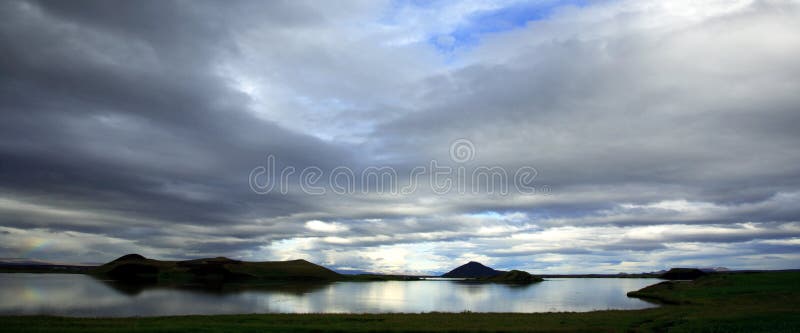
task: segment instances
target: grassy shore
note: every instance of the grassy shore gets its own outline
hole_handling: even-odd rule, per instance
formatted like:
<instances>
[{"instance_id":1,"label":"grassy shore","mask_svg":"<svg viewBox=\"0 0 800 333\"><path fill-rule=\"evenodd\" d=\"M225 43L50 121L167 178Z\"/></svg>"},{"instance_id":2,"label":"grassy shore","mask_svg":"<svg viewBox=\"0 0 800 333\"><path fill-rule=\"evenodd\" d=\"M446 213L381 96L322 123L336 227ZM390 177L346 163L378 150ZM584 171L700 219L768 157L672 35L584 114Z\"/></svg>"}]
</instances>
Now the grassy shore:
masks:
<instances>
[{"instance_id":1,"label":"grassy shore","mask_svg":"<svg viewBox=\"0 0 800 333\"><path fill-rule=\"evenodd\" d=\"M552 313L530 314L474 313L376 314L284 314L189 316L145 318L76 318L29 316L0 317L0 326L3 332L251 332L390 331L441 331L454 332L478 331L609 332L643 332L658 331L683 332L800 332L800 272L780 272L774 273L719 274L701 278L692 282L666 282L645 288L630 295L665 302L663 307L632 311L599 311L584 313Z\"/></svg>"}]
</instances>

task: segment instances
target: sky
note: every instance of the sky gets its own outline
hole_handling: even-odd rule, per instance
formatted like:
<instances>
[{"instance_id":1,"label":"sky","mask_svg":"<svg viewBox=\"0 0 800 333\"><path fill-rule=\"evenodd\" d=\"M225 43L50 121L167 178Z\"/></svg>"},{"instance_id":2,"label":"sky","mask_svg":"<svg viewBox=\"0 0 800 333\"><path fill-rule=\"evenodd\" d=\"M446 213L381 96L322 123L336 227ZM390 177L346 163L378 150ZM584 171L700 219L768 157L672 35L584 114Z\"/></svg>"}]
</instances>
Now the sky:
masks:
<instances>
[{"instance_id":1,"label":"sky","mask_svg":"<svg viewBox=\"0 0 800 333\"><path fill-rule=\"evenodd\" d=\"M771 0L429 1L0 1L0 257L98 264L131 252L165 260L223 256L254 261L305 259L341 271L437 274L472 260L500 269L521 269L536 273L605 273L654 271L674 267L727 267L733 269L800 269L800 46L800 2Z\"/></svg>"}]
</instances>

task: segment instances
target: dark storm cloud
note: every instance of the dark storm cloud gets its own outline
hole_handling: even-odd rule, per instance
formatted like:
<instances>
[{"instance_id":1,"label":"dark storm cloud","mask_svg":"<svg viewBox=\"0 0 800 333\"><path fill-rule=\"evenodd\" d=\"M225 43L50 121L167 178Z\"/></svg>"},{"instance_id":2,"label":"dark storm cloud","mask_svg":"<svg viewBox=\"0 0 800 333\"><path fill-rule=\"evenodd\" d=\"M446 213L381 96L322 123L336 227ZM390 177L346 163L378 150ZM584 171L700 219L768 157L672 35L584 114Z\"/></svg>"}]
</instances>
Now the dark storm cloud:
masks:
<instances>
[{"instance_id":1,"label":"dark storm cloud","mask_svg":"<svg viewBox=\"0 0 800 333\"><path fill-rule=\"evenodd\" d=\"M720 202L762 199L779 191L794 191L798 185L798 169L786 167L799 161L800 156L791 143L797 141L797 133L789 124L797 122L800 115L795 111L800 100L781 87L797 87L800 70L793 60L793 51L762 52L766 48L781 44L785 31L777 33L770 39L750 39L751 35L771 28L774 20L790 24L797 14L797 6L792 4L759 5L713 20L658 34L611 34L582 39L568 34L562 37L548 23L536 24L510 38L499 37L494 45L515 47L517 52L509 61L490 65L478 64L447 74L447 79L432 80L430 96L444 97L449 101L382 127L394 145L419 146L407 137L430 141L431 133L443 142L462 136L475 141L481 161L506 165L534 164L540 172L541 180L559 188L575 185L617 186L621 184L683 185L675 195L690 199ZM694 69L724 66L725 75ZM733 45L752 42L763 45L743 49ZM536 41L551 32L555 35L552 40ZM639 17L621 18L634 25ZM731 30L743 32L739 34L720 35ZM760 79L775 74L774 81ZM690 53L676 53L691 47ZM697 45L699 39L710 44Z\"/></svg>"},{"instance_id":2,"label":"dark storm cloud","mask_svg":"<svg viewBox=\"0 0 800 333\"><path fill-rule=\"evenodd\" d=\"M443 270L455 260L495 260L499 265L571 270L586 261L598 269L654 267L657 260L711 260L715 255L734 263L737 257L726 250L689 259L678 244L750 244L741 255L784 253L798 237L800 178L797 130L800 78L797 5L788 3L677 4L695 9L698 17L654 13L637 2L617 1L588 6L505 32L483 36L475 47L444 56L425 42L431 34L446 34L470 24L464 8L441 8L462 19L443 23L410 10L390 20L392 7L381 3L146 1L5 1L0 6L0 232L5 242L0 257L26 253L32 243L53 243L32 253L43 258L87 261L131 251L172 258L224 255L261 260L306 257L338 267L390 270ZM295 177L289 181L290 193L254 194L246 177L254 167L265 165L267 153L276 157L278 167L318 167L325 173L340 165L359 171L371 166L394 168L402 185L414 167L427 165L433 158L449 166L497 166L511 171L531 165L539 172L534 183L553 189L546 195L437 194L424 187L409 195L367 193L315 196L302 193ZM475 158L463 165L449 157L450 143L463 137L475 144ZM764 265L778 266L794 259L783 255Z\"/></svg>"},{"instance_id":3,"label":"dark storm cloud","mask_svg":"<svg viewBox=\"0 0 800 333\"><path fill-rule=\"evenodd\" d=\"M323 166L349 154L341 148L304 135L288 131L272 123L242 113L249 99L225 85L213 68L216 57L235 49L228 35L234 26L222 22L205 19L213 9L201 4L184 11L176 3L79 2L3 3L2 46L7 52L1 64L3 109L0 176L4 193L38 204L103 214L92 221L37 216L24 212L3 214L4 227L43 227L56 230L75 230L115 236L132 236L128 229L145 227L150 234L174 224L235 225L245 219L289 214L309 209L307 204L284 196L255 196L248 188L246 174L270 152L279 155L286 164ZM264 11L288 19L279 8ZM112 217L129 219L115 224Z\"/></svg>"}]
</instances>

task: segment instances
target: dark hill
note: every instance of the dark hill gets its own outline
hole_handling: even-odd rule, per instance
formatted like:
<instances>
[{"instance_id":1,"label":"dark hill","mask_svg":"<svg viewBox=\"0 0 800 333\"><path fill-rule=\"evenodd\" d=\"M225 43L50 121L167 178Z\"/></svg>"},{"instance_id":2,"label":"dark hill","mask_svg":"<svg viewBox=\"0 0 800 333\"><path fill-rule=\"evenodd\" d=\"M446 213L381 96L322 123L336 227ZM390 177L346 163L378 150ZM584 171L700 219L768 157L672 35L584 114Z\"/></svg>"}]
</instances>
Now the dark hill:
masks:
<instances>
[{"instance_id":1,"label":"dark hill","mask_svg":"<svg viewBox=\"0 0 800 333\"><path fill-rule=\"evenodd\" d=\"M693 268L673 268L668 271L660 275L659 278L670 280L693 280L708 274L699 269Z\"/></svg>"},{"instance_id":2,"label":"dark hill","mask_svg":"<svg viewBox=\"0 0 800 333\"><path fill-rule=\"evenodd\" d=\"M442 275L442 277L449 278L485 278L495 276L504 273L503 271L499 271L486 266L482 264L477 262L472 261L468 263L458 267L447 273Z\"/></svg>"},{"instance_id":3,"label":"dark hill","mask_svg":"<svg viewBox=\"0 0 800 333\"><path fill-rule=\"evenodd\" d=\"M153 282L218 282L241 281L325 281L341 279L342 275L321 266L302 260L263 262L248 262L235 260L222 257L179 261L165 261L150 259L134 254L130 254L98 267L91 272L98 275L109 277L115 280Z\"/></svg>"},{"instance_id":4,"label":"dark hill","mask_svg":"<svg viewBox=\"0 0 800 333\"><path fill-rule=\"evenodd\" d=\"M504 283L532 283L544 281L541 277L535 276L527 272L518 270L511 270L511 271L499 274L491 277L479 279L482 281Z\"/></svg>"},{"instance_id":5,"label":"dark hill","mask_svg":"<svg viewBox=\"0 0 800 333\"><path fill-rule=\"evenodd\" d=\"M144 260L148 258L138 254L126 254L112 261L112 262L116 262L134 260Z\"/></svg>"}]
</instances>

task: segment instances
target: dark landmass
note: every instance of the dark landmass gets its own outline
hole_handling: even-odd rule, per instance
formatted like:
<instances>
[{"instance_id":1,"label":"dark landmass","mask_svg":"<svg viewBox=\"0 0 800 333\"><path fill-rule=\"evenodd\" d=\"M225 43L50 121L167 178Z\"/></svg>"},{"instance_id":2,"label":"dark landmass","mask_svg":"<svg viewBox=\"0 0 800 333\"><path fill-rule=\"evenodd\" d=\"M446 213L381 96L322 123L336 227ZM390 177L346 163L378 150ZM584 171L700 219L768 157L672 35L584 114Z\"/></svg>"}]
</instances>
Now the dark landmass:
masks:
<instances>
[{"instance_id":1,"label":"dark landmass","mask_svg":"<svg viewBox=\"0 0 800 333\"><path fill-rule=\"evenodd\" d=\"M703 275L714 274L726 274L757 273L800 272L800 270L795 269L781 270L732 270L722 267L714 268L673 268L669 270L664 270L656 272L638 273L597 274L544 274L539 276L545 278L658 278L670 280L692 280ZM695 271L700 271L699 273Z\"/></svg>"},{"instance_id":2,"label":"dark landmass","mask_svg":"<svg viewBox=\"0 0 800 333\"><path fill-rule=\"evenodd\" d=\"M106 264L92 266L59 264L28 260L0 260L0 273L64 273L87 274L106 280L114 280L127 284L126 288L136 290L156 285L177 287L199 283L215 287L221 283L230 284L227 288L240 288L244 285L255 283L259 284L266 283L271 285L275 282L288 281L294 282L362 281L419 280L421 276L364 273L360 274L341 274L327 268L301 259L286 261L250 262L235 260L223 257L178 261L166 261L147 258L138 254L127 254Z\"/></svg>"},{"instance_id":3,"label":"dark landmass","mask_svg":"<svg viewBox=\"0 0 800 333\"><path fill-rule=\"evenodd\" d=\"M511 271L502 273L491 277L480 278L477 280L486 282L507 283L532 283L544 281L541 277L535 276L527 272L518 270L511 270Z\"/></svg>"},{"instance_id":4,"label":"dark landmass","mask_svg":"<svg viewBox=\"0 0 800 333\"><path fill-rule=\"evenodd\" d=\"M670 280L694 280L701 277L710 274L702 270L695 268L673 268L668 271L660 275L659 278Z\"/></svg>"},{"instance_id":5,"label":"dark landmass","mask_svg":"<svg viewBox=\"0 0 800 333\"><path fill-rule=\"evenodd\" d=\"M754 308L760 303L768 304L790 302L800 301L800 270L786 270L784 271L746 271L709 274L700 277L694 280L664 281L627 294L628 296L655 301L662 304L675 305L683 305L690 304L695 305L738 306L749 309ZM796 307L795 311L800 311L800 308Z\"/></svg>"},{"instance_id":6,"label":"dark landmass","mask_svg":"<svg viewBox=\"0 0 800 333\"><path fill-rule=\"evenodd\" d=\"M77 265L57 263L26 259L0 259L0 273L68 273L79 274L88 272L96 266L84 265Z\"/></svg>"},{"instance_id":7,"label":"dark landmass","mask_svg":"<svg viewBox=\"0 0 800 333\"><path fill-rule=\"evenodd\" d=\"M222 284L228 284L224 288L242 288L248 285L273 285L277 282L306 282L310 283L340 281L378 281L401 280L420 280L418 276L369 274L345 275L302 259L285 261L249 262L220 257L180 261L164 261L146 258L137 254L129 254L86 272L92 275L132 284L149 284L177 286L190 286L198 284L211 285L211 289L220 288Z\"/></svg>"},{"instance_id":8,"label":"dark landmass","mask_svg":"<svg viewBox=\"0 0 800 333\"><path fill-rule=\"evenodd\" d=\"M704 267L702 268L698 268L702 271L707 272L727 272L731 271L729 268L725 267Z\"/></svg>"},{"instance_id":9,"label":"dark landmass","mask_svg":"<svg viewBox=\"0 0 800 333\"><path fill-rule=\"evenodd\" d=\"M544 274L539 276L543 278L658 278L661 274L651 273L634 273L630 274L626 273L621 273L617 274Z\"/></svg>"},{"instance_id":10,"label":"dark landmass","mask_svg":"<svg viewBox=\"0 0 800 333\"><path fill-rule=\"evenodd\" d=\"M417 280L436 276L423 276L370 273L359 271L337 272L304 260L264 262L247 262L220 257L180 261L165 261L150 259L138 254L128 254L103 265L83 265L56 263L27 259L0 259L0 273L63 273L86 274L125 281L152 282L162 279L171 280L179 279L237 282L256 280L279 281L283 280L302 281L366 281ZM722 267L713 268L676 268L656 272L642 273L596 274L545 274L536 276L543 278L659 278L671 280L690 280L707 274L728 273L781 272L762 270L732 270ZM483 280L509 272L496 270L476 262L470 262L440 276L446 278L483 279ZM781 270L787 272L800 270Z\"/></svg>"},{"instance_id":11,"label":"dark landmass","mask_svg":"<svg viewBox=\"0 0 800 333\"><path fill-rule=\"evenodd\" d=\"M347 281L410 281L421 280L424 276L404 275L380 274L355 274L353 275L344 275L344 280Z\"/></svg>"},{"instance_id":12,"label":"dark landmass","mask_svg":"<svg viewBox=\"0 0 800 333\"><path fill-rule=\"evenodd\" d=\"M0 326L6 332L169 332L380 332L387 331L422 332L708 332L799 332L800 325L800 272L796 271L775 272L715 273L690 281L667 281L628 294L663 303L660 307L642 310L619 310L578 313L489 313L357 314L263 314L161 317L104 318L71 318L48 316L14 316L0 317Z\"/></svg>"},{"instance_id":13,"label":"dark landmass","mask_svg":"<svg viewBox=\"0 0 800 333\"><path fill-rule=\"evenodd\" d=\"M486 278L498 275L504 273L503 271L499 271L486 266L480 263L474 261L470 261L469 263L465 264L454 269L449 272L442 275L442 277L449 278Z\"/></svg>"},{"instance_id":14,"label":"dark landmass","mask_svg":"<svg viewBox=\"0 0 800 333\"><path fill-rule=\"evenodd\" d=\"M126 254L112 261L111 263L126 261L146 260L147 258L141 255L137 254Z\"/></svg>"},{"instance_id":15,"label":"dark landmass","mask_svg":"<svg viewBox=\"0 0 800 333\"><path fill-rule=\"evenodd\" d=\"M516 284L542 282L542 278L521 270L502 271L496 270L477 262L471 261L469 263L462 265L443 275L444 278L463 278L475 282L510 283Z\"/></svg>"},{"instance_id":16,"label":"dark landmass","mask_svg":"<svg viewBox=\"0 0 800 333\"><path fill-rule=\"evenodd\" d=\"M107 277L114 280L130 282L155 283L193 282L202 283L290 281L328 281L341 280L344 276L322 266L302 260L259 262L246 262L223 257L178 261L164 261L146 258L137 254L129 254L94 269L88 273L98 276Z\"/></svg>"},{"instance_id":17,"label":"dark landmass","mask_svg":"<svg viewBox=\"0 0 800 333\"><path fill-rule=\"evenodd\" d=\"M0 265L0 273L51 273L74 274L85 274L92 270L95 267L87 266L57 265Z\"/></svg>"}]
</instances>

